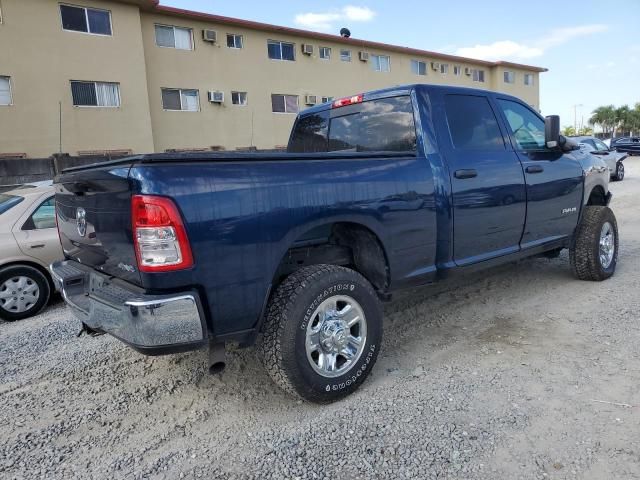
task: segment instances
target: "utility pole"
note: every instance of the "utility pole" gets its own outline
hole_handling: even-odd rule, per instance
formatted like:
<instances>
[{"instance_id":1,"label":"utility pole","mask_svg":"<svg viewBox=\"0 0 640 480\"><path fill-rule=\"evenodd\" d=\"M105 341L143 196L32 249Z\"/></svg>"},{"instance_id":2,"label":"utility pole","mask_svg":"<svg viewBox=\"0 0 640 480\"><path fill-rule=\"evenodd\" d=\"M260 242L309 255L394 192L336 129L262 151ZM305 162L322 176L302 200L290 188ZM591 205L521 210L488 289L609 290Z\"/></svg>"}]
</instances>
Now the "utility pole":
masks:
<instances>
[{"instance_id":1,"label":"utility pole","mask_svg":"<svg viewBox=\"0 0 640 480\"><path fill-rule=\"evenodd\" d=\"M62 154L62 103L63 102L59 101L59 153Z\"/></svg>"},{"instance_id":2,"label":"utility pole","mask_svg":"<svg viewBox=\"0 0 640 480\"><path fill-rule=\"evenodd\" d=\"M574 111L574 129L576 136L577 134L577 107L581 107L584 105L582 104L575 104L573 105Z\"/></svg>"}]
</instances>

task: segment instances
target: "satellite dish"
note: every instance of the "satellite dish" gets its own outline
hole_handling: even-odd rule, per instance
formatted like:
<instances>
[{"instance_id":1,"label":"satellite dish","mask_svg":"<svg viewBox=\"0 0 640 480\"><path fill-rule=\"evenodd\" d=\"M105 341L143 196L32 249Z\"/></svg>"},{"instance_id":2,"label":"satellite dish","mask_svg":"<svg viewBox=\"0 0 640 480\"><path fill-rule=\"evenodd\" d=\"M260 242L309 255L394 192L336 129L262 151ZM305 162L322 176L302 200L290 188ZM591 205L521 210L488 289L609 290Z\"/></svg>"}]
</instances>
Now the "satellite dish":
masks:
<instances>
[{"instance_id":1,"label":"satellite dish","mask_svg":"<svg viewBox=\"0 0 640 480\"><path fill-rule=\"evenodd\" d=\"M340 33L341 36L347 38L349 38L351 35L351 33L349 29L347 28L341 28Z\"/></svg>"}]
</instances>

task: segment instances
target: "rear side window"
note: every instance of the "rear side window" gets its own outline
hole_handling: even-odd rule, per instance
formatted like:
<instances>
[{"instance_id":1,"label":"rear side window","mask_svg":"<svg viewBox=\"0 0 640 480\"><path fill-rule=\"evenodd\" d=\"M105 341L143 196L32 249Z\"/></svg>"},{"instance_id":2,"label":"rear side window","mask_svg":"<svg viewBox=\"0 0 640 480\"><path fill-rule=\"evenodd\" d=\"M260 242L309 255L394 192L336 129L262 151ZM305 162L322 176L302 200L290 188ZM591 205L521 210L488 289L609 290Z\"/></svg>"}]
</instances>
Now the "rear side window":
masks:
<instances>
[{"instance_id":1,"label":"rear side window","mask_svg":"<svg viewBox=\"0 0 640 480\"><path fill-rule=\"evenodd\" d=\"M416 151L416 137L412 104L409 95L376 100L368 101L361 104L355 113L332 118L329 127L329 151L355 151L359 152L374 151Z\"/></svg>"},{"instance_id":2,"label":"rear side window","mask_svg":"<svg viewBox=\"0 0 640 480\"><path fill-rule=\"evenodd\" d=\"M4 194L0 194L0 214L2 214L10 209L24 200L24 198L19 196Z\"/></svg>"},{"instance_id":3,"label":"rear side window","mask_svg":"<svg viewBox=\"0 0 640 480\"><path fill-rule=\"evenodd\" d=\"M307 115L302 117L296 122L289 146L288 151L294 153L305 153L326 152L328 148L328 134L329 110Z\"/></svg>"},{"instance_id":4,"label":"rear side window","mask_svg":"<svg viewBox=\"0 0 640 480\"><path fill-rule=\"evenodd\" d=\"M22 227L23 230L34 230L54 228L56 227L55 214L55 201L53 196L42 203L40 205L29 218Z\"/></svg>"},{"instance_id":5,"label":"rear side window","mask_svg":"<svg viewBox=\"0 0 640 480\"><path fill-rule=\"evenodd\" d=\"M455 149L472 150L505 150L504 140L499 128L496 117L486 97L467 95L445 95L445 107L450 134Z\"/></svg>"}]
</instances>

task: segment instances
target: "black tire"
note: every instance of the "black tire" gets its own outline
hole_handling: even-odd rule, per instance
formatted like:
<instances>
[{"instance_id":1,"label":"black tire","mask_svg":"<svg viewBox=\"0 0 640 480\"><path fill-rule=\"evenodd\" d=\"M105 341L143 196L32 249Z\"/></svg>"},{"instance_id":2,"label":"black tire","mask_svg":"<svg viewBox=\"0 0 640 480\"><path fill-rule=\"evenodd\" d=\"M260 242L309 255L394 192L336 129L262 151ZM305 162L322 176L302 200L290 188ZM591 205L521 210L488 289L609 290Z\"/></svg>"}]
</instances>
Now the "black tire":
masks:
<instances>
[{"instance_id":1,"label":"black tire","mask_svg":"<svg viewBox=\"0 0 640 480\"><path fill-rule=\"evenodd\" d=\"M365 380L376 361L382 338L382 311L380 302L370 283L360 274L347 268L331 265L316 265L303 268L292 274L278 287L269 304L261 338L258 344L258 353L265 368L276 384L288 392L315 403L330 403L353 393ZM323 301L335 295L345 296L356 301L361 308L366 320L366 339L358 359L340 376L328 378L315 371L308 358L305 344L309 322L314 322L313 314Z\"/></svg>"},{"instance_id":2,"label":"black tire","mask_svg":"<svg viewBox=\"0 0 640 480\"><path fill-rule=\"evenodd\" d=\"M573 271L576 277L581 280L600 281L607 279L614 274L618 257L619 238L616 219L614 214L610 208L605 206L586 206L581 222L577 229L573 244L570 250L570 260ZM608 265L603 265L600 255L600 238L603 227L608 222L613 232L613 242L614 250L612 259Z\"/></svg>"},{"instance_id":3,"label":"black tire","mask_svg":"<svg viewBox=\"0 0 640 480\"><path fill-rule=\"evenodd\" d=\"M0 298L0 318L6 321L12 321L19 320L30 317L37 314L48 304L51 293L50 285L48 280L41 271L33 267L25 265L14 265L0 269L0 291L6 282L19 277L26 277L28 281L37 285L38 289L38 297L32 304L28 304L26 310L22 311L12 311L12 307L5 308L6 300ZM17 297L20 293L16 291Z\"/></svg>"},{"instance_id":4,"label":"black tire","mask_svg":"<svg viewBox=\"0 0 640 480\"><path fill-rule=\"evenodd\" d=\"M617 162L616 167L616 172L613 178L616 181L621 181L623 180L625 175L624 164L621 162Z\"/></svg>"}]
</instances>

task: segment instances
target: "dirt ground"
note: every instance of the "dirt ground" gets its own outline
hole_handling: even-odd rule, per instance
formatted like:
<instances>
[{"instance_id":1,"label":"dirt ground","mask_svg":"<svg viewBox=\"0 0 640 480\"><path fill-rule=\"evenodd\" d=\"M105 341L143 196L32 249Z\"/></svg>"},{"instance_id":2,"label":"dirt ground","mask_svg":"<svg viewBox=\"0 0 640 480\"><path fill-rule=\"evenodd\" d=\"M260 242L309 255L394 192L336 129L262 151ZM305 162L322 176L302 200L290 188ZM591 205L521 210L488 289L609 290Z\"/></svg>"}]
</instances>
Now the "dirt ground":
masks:
<instances>
[{"instance_id":1,"label":"dirt ground","mask_svg":"<svg viewBox=\"0 0 640 480\"><path fill-rule=\"evenodd\" d=\"M381 354L370 378L354 396L324 408L299 401L277 390L260 366L252 349L230 351L227 370L219 377L205 373L206 351L156 358L139 355L108 336L76 338L78 324L60 301L35 318L13 323L0 323L0 478L440 478L463 479L640 479L640 156L625 160L627 175L623 182L610 184L621 237L618 270L613 278L602 283L580 282L572 277L566 252L557 259L532 259L424 289L386 307L385 338Z\"/></svg>"}]
</instances>

